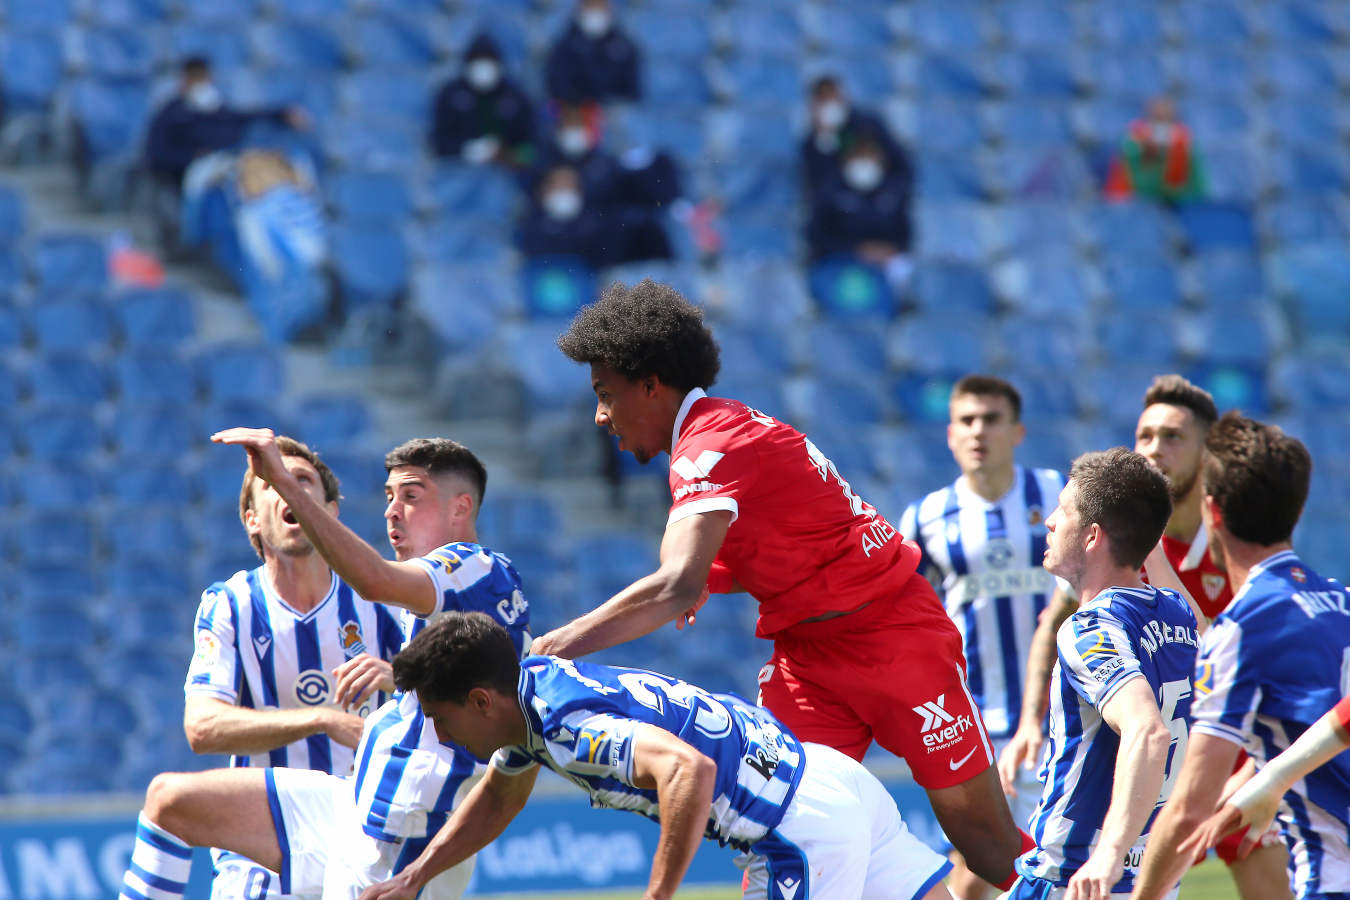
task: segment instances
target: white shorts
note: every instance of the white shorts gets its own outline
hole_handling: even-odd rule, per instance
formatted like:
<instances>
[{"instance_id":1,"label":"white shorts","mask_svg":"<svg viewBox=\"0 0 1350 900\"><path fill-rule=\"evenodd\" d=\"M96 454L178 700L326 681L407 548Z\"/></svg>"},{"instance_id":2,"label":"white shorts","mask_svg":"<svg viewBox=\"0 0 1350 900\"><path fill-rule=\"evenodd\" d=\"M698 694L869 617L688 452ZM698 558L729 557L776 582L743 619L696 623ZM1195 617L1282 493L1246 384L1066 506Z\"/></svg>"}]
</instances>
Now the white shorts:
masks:
<instances>
[{"instance_id":1,"label":"white shorts","mask_svg":"<svg viewBox=\"0 0 1350 900\"><path fill-rule=\"evenodd\" d=\"M252 860L234 853L220 850L212 850L214 872L210 900L304 900L298 896L282 893L280 878L278 874L269 870Z\"/></svg>"},{"instance_id":2,"label":"white shorts","mask_svg":"<svg viewBox=\"0 0 1350 900\"><path fill-rule=\"evenodd\" d=\"M330 900L356 900L365 889L390 878L416 857L428 839L390 842L373 838L361 830L350 779L310 770L279 768L265 769L268 794L283 860L280 889L293 896ZM421 900L458 900L467 888L475 861L471 858L431 880L418 895Z\"/></svg>"},{"instance_id":3,"label":"white shorts","mask_svg":"<svg viewBox=\"0 0 1350 900\"><path fill-rule=\"evenodd\" d=\"M805 767L796 792L780 824L736 861L747 872L744 900L917 900L933 889L951 868L951 863L922 843L905 826L893 799L881 783L857 761L827 746L804 742Z\"/></svg>"},{"instance_id":4,"label":"white shorts","mask_svg":"<svg viewBox=\"0 0 1350 900\"><path fill-rule=\"evenodd\" d=\"M1008 893L999 894L996 900L1064 900L1067 893L1067 887L1057 887L1043 881L1025 876L1020 876ZM1179 893L1179 885L1164 896L1163 900L1177 900ZM1113 894L1108 896L1123 898L1130 897L1129 893Z\"/></svg>"}]
</instances>

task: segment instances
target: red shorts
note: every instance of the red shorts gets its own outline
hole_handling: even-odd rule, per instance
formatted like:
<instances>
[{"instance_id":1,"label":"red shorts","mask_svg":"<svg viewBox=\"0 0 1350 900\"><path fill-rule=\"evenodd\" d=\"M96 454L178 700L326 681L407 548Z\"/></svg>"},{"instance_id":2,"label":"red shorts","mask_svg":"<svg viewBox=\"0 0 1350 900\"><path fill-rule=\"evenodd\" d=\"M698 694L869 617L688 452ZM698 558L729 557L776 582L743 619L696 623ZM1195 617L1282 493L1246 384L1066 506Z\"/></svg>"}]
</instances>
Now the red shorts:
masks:
<instances>
[{"instance_id":1,"label":"red shorts","mask_svg":"<svg viewBox=\"0 0 1350 900\"><path fill-rule=\"evenodd\" d=\"M1216 856L1226 864L1231 865L1244 857L1239 855L1240 844L1248 829L1240 828L1219 841L1213 848ZM1270 829L1256 846L1262 847L1281 842L1278 825L1273 825ZM1234 767L1233 772L1239 772L1249 757L1245 751L1239 751ZM1198 865L1204 861L1207 855L1206 851L1200 850L1193 865Z\"/></svg>"},{"instance_id":2,"label":"red shorts","mask_svg":"<svg viewBox=\"0 0 1350 900\"><path fill-rule=\"evenodd\" d=\"M995 762L992 745L966 684L961 637L924 576L912 575L894 601L877 601L854 613L820 622L800 623L775 634L773 656L760 674L760 704L771 710L800 740L826 744L860 761L873 740L907 762L917 783L930 791L962 783L986 770Z\"/></svg>"}]
</instances>

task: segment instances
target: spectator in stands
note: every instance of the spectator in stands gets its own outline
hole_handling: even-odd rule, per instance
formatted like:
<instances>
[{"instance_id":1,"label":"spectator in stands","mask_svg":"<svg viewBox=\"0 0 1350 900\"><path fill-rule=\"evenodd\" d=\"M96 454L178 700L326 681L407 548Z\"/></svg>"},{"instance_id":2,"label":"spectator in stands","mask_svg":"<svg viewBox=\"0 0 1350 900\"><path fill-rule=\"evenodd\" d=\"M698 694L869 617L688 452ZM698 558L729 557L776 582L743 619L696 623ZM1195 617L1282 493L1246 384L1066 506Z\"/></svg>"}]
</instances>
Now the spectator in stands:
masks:
<instances>
[{"instance_id":1,"label":"spectator in stands","mask_svg":"<svg viewBox=\"0 0 1350 900\"><path fill-rule=\"evenodd\" d=\"M181 190L184 174L193 161L209 153L237 147L249 127L258 121L273 120L298 130L308 130L311 121L303 109L292 107L247 111L236 110L225 105L224 97L213 79L210 64L202 57L191 57L183 62L178 93L155 114L150 124L146 144L146 165L156 181L176 192Z\"/></svg>"},{"instance_id":2,"label":"spectator in stands","mask_svg":"<svg viewBox=\"0 0 1350 900\"><path fill-rule=\"evenodd\" d=\"M813 196L806 236L813 261L835 255L850 255L882 268L894 287L901 288L907 282L912 266L908 255L911 242L910 206L913 192L913 174L911 168L892 165L888 160L885 147L871 137L859 136L841 155L840 163L833 174Z\"/></svg>"},{"instance_id":3,"label":"spectator in stands","mask_svg":"<svg viewBox=\"0 0 1350 900\"><path fill-rule=\"evenodd\" d=\"M530 208L525 211L518 233L519 250L528 257L555 256L573 256L582 260L593 269L599 269L616 261L617 235L610 216L586 195L582 177L572 165L560 164L547 171L538 181Z\"/></svg>"},{"instance_id":4,"label":"spectator in stands","mask_svg":"<svg viewBox=\"0 0 1350 900\"><path fill-rule=\"evenodd\" d=\"M840 156L862 138L870 139L881 146L892 168L907 170L913 169L908 156L876 114L852 105L839 79L832 75L823 75L815 80L809 89L810 107L810 130L802 142L801 157L808 200L813 198L816 191L830 181L838 169Z\"/></svg>"},{"instance_id":5,"label":"spectator in stands","mask_svg":"<svg viewBox=\"0 0 1350 900\"><path fill-rule=\"evenodd\" d=\"M1198 198L1205 192L1202 162L1194 147L1189 129L1179 121L1175 105L1167 97L1158 97L1150 102L1146 116L1131 123L1117 155L1111 162L1105 192L1108 199L1123 200L1135 196L1171 203Z\"/></svg>"},{"instance_id":6,"label":"spectator in stands","mask_svg":"<svg viewBox=\"0 0 1350 900\"><path fill-rule=\"evenodd\" d=\"M617 158L601 146L600 124L581 104L563 104L560 108L556 126L550 138L542 143L536 168L530 180L531 189L537 188L539 179L558 166L568 166L576 169L580 177L585 195L590 203L596 206L606 206L617 199L623 176Z\"/></svg>"},{"instance_id":7,"label":"spectator in stands","mask_svg":"<svg viewBox=\"0 0 1350 900\"><path fill-rule=\"evenodd\" d=\"M535 123L533 103L515 81L508 77L499 44L487 33L478 33L465 50L462 72L443 85L435 98L431 136L432 147L437 156L460 158L472 164L495 163L513 168L527 167L535 163Z\"/></svg>"},{"instance_id":8,"label":"spectator in stands","mask_svg":"<svg viewBox=\"0 0 1350 900\"><path fill-rule=\"evenodd\" d=\"M573 18L548 55L546 66L546 85L552 99L569 103L603 103L613 101L633 101L641 98L640 59L638 48L616 22L610 0L579 0Z\"/></svg>"}]
</instances>

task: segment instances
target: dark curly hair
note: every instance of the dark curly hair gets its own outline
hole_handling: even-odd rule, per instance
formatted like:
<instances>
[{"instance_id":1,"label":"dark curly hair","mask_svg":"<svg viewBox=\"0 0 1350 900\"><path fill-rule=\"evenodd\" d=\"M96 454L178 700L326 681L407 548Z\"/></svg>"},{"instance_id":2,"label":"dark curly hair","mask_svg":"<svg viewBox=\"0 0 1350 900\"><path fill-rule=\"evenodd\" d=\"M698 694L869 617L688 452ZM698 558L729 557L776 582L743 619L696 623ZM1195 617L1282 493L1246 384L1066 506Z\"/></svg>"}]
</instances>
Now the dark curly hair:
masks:
<instances>
[{"instance_id":1,"label":"dark curly hair","mask_svg":"<svg viewBox=\"0 0 1350 900\"><path fill-rule=\"evenodd\" d=\"M575 362L602 365L633 381L655 375L663 384L685 391L712 386L720 369L720 350L700 311L670 286L646 279L631 287L617 282L608 286L597 301L582 308L557 343L562 352Z\"/></svg>"}]
</instances>

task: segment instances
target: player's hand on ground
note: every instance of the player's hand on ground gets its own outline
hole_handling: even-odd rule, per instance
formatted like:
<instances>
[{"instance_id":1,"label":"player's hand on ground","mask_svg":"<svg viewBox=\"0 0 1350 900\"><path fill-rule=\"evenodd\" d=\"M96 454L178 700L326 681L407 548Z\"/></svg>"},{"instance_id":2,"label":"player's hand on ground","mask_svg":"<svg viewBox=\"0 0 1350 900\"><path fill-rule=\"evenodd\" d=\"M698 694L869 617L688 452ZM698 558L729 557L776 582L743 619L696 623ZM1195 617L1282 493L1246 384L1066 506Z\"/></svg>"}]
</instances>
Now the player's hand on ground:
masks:
<instances>
[{"instance_id":1,"label":"player's hand on ground","mask_svg":"<svg viewBox=\"0 0 1350 900\"><path fill-rule=\"evenodd\" d=\"M257 477L274 486L278 480L288 475L282 456L275 442L275 435L271 429L260 429L237 427L218 432L212 435L211 440L216 443L243 447L248 456L250 468Z\"/></svg>"},{"instance_id":2,"label":"player's hand on ground","mask_svg":"<svg viewBox=\"0 0 1350 900\"><path fill-rule=\"evenodd\" d=\"M374 885L364 890L358 900L414 900L420 890L420 886L408 884L401 875L394 878Z\"/></svg>"},{"instance_id":3,"label":"player's hand on ground","mask_svg":"<svg viewBox=\"0 0 1350 900\"><path fill-rule=\"evenodd\" d=\"M676 625L677 629L681 629L686 625L695 625L697 613L709 599L710 592L705 585L699 598L691 608L687 610L676 619Z\"/></svg>"},{"instance_id":4,"label":"player's hand on ground","mask_svg":"<svg viewBox=\"0 0 1350 900\"><path fill-rule=\"evenodd\" d=\"M1069 881L1065 895L1065 900L1109 900L1111 888L1119 881L1123 873L1123 854L1110 854L1102 852L1094 852L1087 861Z\"/></svg>"},{"instance_id":5,"label":"player's hand on ground","mask_svg":"<svg viewBox=\"0 0 1350 900\"><path fill-rule=\"evenodd\" d=\"M324 733L341 745L355 749L359 743L364 730L364 720L359 716L328 706L324 711L328 714L325 720Z\"/></svg>"},{"instance_id":6,"label":"player's hand on ground","mask_svg":"<svg viewBox=\"0 0 1350 900\"><path fill-rule=\"evenodd\" d=\"M395 690L391 663L369 654L361 654L337 667L332 672L335 682L334 701L345 710L358 707L377 690L392 694Z\"/></svg>"},{"instance_id":7,"label":"player's hand on ground","mask_svg":"<svg viewBox=\"0 0 1350 900\"><path fill-rule=\"evenodd\" d=\"M1020 725L999 756L997 767L1003 790L1010 796L1017 796L1016 784L1019 766L1032 770L1038 763L1043 741L1043 736L1040 728L1025 728Z\"/></svg>"}]
</instances>

